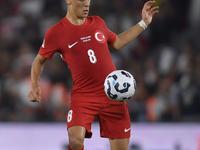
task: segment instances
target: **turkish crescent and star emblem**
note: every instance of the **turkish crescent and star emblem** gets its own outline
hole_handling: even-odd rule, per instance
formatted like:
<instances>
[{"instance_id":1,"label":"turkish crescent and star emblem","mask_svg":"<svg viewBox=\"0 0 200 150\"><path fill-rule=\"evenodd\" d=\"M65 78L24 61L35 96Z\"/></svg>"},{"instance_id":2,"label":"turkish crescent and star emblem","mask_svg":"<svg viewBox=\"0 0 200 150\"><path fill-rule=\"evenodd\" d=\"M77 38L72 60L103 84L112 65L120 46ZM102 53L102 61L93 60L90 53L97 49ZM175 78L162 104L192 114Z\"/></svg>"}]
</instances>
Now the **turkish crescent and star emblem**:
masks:
<instances>
[{"instance_id":1,"label":"turkish crescent and star emblem","mask_svg":"<svg viewBox=\"0 0 200 150\"><path fill-rule=\"evenodd\" d=\"M97 42L101 43L105 43L105 37L103 33L99 30L96 30L94 34L95 38L97 41Z\"/></svg>"}]
</instances>

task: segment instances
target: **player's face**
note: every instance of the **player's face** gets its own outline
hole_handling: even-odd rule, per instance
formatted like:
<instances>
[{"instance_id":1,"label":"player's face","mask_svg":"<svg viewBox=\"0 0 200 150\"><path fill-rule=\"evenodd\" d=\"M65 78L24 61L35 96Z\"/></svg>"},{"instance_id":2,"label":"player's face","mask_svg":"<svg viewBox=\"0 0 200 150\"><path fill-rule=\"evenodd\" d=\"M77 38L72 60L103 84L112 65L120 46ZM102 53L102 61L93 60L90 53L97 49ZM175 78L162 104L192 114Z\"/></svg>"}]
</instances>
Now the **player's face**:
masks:
<instances>
[{"instance_id":1,"label":"player's face","mask_svg":"<svg viewBox=\"0 0 200 150\"><path fill-rule=\"evenodd\" d=\"M84 18L88 16L90 3L90 0L71 0L70 9L72 9L73 14L80 18Z\"/></svg>"}]
</instances>

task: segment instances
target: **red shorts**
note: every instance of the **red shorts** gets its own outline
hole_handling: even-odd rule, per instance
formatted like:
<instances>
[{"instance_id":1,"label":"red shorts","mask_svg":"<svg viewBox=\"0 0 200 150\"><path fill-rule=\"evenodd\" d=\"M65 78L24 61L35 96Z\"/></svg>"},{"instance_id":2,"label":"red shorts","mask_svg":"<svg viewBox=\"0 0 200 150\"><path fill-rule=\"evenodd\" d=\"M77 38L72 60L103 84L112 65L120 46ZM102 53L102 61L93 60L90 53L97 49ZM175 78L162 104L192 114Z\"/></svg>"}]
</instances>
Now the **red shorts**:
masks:
<instances>
[{"instance_id":1,"label":"red shorts","mask_svg":"<svg viewBox=\"0 0 200 150\"><path fill-rule=\"evenodd\" d=\"M91 138L92 134L91 129L91 125L94 121L95 115L98 118L100 126L100 136L102 137L118 139L119 138L129 138L130 136L130 130L131 126L129 114L126 102L116 102L111 100L106 96L97 97L91 96L86 97L76 95L71 97L71 104L69 108L68 114L66 118L67 120L67 129L68 129L73 126L82 126L86 128L86 138Z\"/></svg>"}]
</instances>

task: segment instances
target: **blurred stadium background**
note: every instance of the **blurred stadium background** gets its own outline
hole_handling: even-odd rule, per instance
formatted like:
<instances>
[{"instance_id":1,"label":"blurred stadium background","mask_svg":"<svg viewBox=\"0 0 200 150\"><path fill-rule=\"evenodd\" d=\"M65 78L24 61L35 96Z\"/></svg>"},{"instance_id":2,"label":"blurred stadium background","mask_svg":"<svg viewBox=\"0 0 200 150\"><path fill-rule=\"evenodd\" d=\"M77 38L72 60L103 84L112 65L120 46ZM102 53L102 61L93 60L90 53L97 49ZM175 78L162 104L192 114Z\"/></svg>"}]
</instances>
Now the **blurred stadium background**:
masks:
<instances>
[{"instance_id":1,"label":"blurred stadium background","mask_svg":"<svg viewBox=\"0 0 200 150\"><path fill-rule=\"evenodd\" d=\"M123 69L128 71L133 74L137 82L137 89L135 94L132 99L127 102L133 126L139 124L143 124L151 126L156 125L161 125L158 128L162 129L162 125L170 125L169 128L175 125L187 125L187 129L186 135L190 135L190 130L193 126L200 129L200 34L200 0L157 0L155 4L160 6L159 13L155 15L152 24L135 40L117 52L111 49L111 53L114 63L118 69ZM65 124L65 119L70 101L70 91L72 87L72 81L70 71L67 66L60 58L59 54L56 54L51 61L47 61L41 78L42 100L40 104L36 103L30 103L27 97L30 87L30 67L42 43L45 34L49 27L55 24L66 15L67 6L64 0L0 0L0 87L0 141L3 141L2 131L8 131L4 127L8 125L8 129L14 128L16 124L24 125L40 123L51 124ZM103 18L110 30L118 34L130 28L141 20L141 10L146 0L91 0L90 15L97 15ZM195 135L195 149L193 144L189 147L180 149L181 146L174 146L178 150L197 150L198 144L200 137L200 130ZM63 134L67 137L67 133L63 130ZM165 147L158 149L159 150L167 149ZM8 147L3 150L10 150ZM29 126L28 131L32 129ZM157 150L156 148L150 150Z\"/></svg>"}]
</instances>

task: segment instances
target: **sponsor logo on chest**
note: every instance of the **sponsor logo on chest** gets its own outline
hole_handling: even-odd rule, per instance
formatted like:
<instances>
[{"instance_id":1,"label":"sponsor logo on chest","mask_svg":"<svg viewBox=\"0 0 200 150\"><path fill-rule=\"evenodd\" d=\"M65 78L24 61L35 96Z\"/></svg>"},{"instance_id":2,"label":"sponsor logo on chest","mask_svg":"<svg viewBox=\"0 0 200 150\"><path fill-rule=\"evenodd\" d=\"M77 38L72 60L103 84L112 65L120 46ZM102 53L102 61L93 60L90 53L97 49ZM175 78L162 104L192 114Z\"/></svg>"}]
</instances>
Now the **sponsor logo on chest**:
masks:
<instances>
[{"instance_id":1,"label":"sponsor logo on chest","mask_svg":"<svg viewBox=\"0 0 200 150\"><path fill-rule=\"evenodd\" d=\"M83 42L87 42L91 41L91 36L88 36L80 38Z\"/></svg>"},{"instance_id":2,"label":"sponsor logo on chest","mask_svg":"<svg viewBox=\"0 0 200 150\"><path fill-rule=\"evenodd\" d=\"M106 40L104 35L102 31L98 30L97 29L94 33L94 35L93 35L95 39L98 43L105 43ZM80 38L82 42L87 42L91 41L92 36L91 35L89 36L82 37Z\"/></svg>"},{"instance_id":3,"label":"sponsor logo on chest","mask_svg":"<svg viewBox=\"0 0 200 150\"><path fill-rule=\"evenodd\" d=\"M94 37L97 42L102 44L105 43L106 40L104 35L102 31L98 30L97 29L94 33ZM89 36L81 37L80 39L83 43L88 42L90 42L92 37L90 34ZM78 44L78 41L74 41L74 43L68 44L68 48L72 48L73 47L77 44Z\"/></svg>"}]
</instances>

